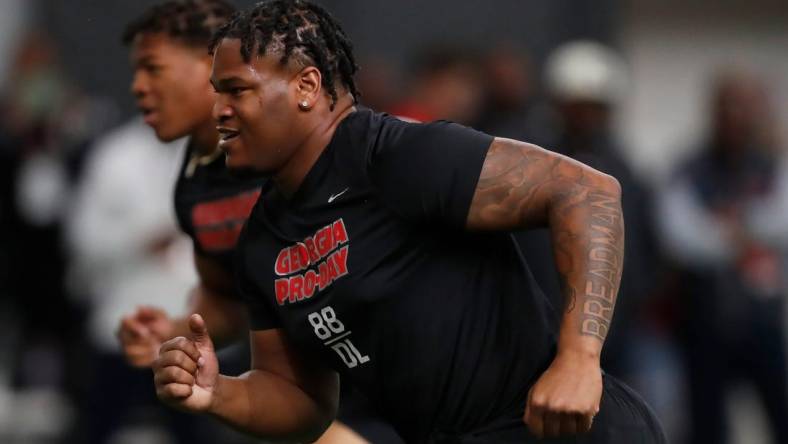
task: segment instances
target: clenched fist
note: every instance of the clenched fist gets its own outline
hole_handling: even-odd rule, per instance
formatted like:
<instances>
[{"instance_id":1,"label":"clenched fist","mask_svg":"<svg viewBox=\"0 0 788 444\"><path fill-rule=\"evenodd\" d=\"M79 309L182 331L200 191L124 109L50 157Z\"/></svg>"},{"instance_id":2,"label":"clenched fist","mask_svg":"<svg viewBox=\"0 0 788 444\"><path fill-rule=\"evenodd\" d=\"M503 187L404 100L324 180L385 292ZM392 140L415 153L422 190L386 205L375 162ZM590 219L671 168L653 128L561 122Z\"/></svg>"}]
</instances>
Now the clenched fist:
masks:
<instances>
[{"instance_id":1,"label":"clenched fist","mask_svg":"<svg viewBox=\"0 0 788 444\"><path fill-rule=\"evenodd\" d=\"M171 337L174 326L172 321L163 310L151 307L140 307L134 315L127 316L122 319L117 335L121 343L124 355L130 364L137 367L149 367L156 358L163 342Z\"/></svg>"},{"instance_id":2,"label":"clenched fist","mask_svg":"<svg viewBox=\"0 0 788 444\"><path fill-rule=\"evenodd\" d=\"M160 349L158 358L153 362L154 379L157 396L166 403L180 409L195 412L205 411L209 409L214 397L214 391L218 378L218 364L214 348L203 319L199 314L193 314L189 319L189 337L178 337L165 342Z\"/></svg>"},{"instance_id":3,"label":"clenched fist","mask_svg":"<svg viewBox=\"0 0 788 444\"><path fill-rule=\"evenodd\" d=\"M587 432L591 429L594 416L598 413L603 387L602 376L598 359L559 354L530 390L528 396L524 420L531 432L539 438L548 437L570 436Z\"/></svg>"}]
</instances>

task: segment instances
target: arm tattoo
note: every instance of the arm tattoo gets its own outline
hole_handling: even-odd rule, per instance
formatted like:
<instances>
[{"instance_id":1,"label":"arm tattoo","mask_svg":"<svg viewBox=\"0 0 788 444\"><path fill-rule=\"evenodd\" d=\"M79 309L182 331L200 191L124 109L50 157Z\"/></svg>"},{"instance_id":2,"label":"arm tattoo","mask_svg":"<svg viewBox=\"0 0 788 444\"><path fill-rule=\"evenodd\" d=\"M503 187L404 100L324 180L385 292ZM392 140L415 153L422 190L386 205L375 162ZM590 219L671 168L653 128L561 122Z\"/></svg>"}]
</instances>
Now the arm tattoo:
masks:
<instances>
[{"instance_id":1,"label":"arm tattoo","mask_svg":"<svg viewBox=\"0 0 788 444\"><path fill-rule=\"evenodd\" d=\"M468 215L468 228L473 229L515 229L527 225L533 225L546 221L545 207L539 205L538 195L542 184L541 176L548 174L551 169L555 168L556 161L550 161L546 152L536 147L532 149L515 149L508 140L495 139L487 154Z\"/></svg>"},{"instance_id":2,"label":"arm tattoo","mask_svg":"<svg viewBox=\"0 0 788 444\"><path fill-rule=\"evenodd\" d=\"M588 252L588 265L585 278L584 299L581 321L581 334L594 336L604 341L610 326L623 264L623 246L621 240L623 236L623 219L619 202L617 198L600 192L590 193L589 200L591 208L590 219L591 235Z\"/></svg>"},{"instance_id":3,"label":"arm tattoo","mask_svg":"<svg viewBox=\"0 0 788 444\"><path fill-rule=\"evenodd\" d=\"M556 265L560 275L564 300L564 312L578 325L576 333L604 341L610 326L623 264L623 218L620 202L620 191L610 178L576 161L525 143L497 138L489 149L469 212L467 225L469 229L506 230L520 229L547 223L550 228Z\"/></svg>"}]
</instances>

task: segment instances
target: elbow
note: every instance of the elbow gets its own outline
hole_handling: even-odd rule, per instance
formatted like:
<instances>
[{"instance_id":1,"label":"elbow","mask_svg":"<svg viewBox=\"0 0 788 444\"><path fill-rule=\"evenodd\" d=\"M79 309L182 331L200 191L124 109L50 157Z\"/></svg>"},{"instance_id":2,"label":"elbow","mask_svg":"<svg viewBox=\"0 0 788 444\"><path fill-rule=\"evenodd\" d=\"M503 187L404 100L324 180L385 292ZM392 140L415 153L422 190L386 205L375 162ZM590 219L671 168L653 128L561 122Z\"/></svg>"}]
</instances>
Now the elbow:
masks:
<instances>
[{"instance_id":1,"label":"elbow","mask_svg":"<svg viewBox=\"0 0 788 444\"><path fill-rule=\"evenodd\" d=\"M603 193L614 197L620 201L622 194L622 188L620 182L614 177L605 173L597 172L595 183L597 190L598 191Z\"/></svg>"},{"instance_id":2,"label":"elbow","mask_svg":"<svg viewBox=\"0 0 788 444\"><path fill-rule=\"evenodd\" d=\"M618 180L612 176L584 166L581 178L573 177L560 183L561 187L555 189L547 208L547 225L554 223L558 219L564 218L569 213L588 206L603 206L606 210L620 212L622 204L622 188Z\"/></svg>"}]
</instances>

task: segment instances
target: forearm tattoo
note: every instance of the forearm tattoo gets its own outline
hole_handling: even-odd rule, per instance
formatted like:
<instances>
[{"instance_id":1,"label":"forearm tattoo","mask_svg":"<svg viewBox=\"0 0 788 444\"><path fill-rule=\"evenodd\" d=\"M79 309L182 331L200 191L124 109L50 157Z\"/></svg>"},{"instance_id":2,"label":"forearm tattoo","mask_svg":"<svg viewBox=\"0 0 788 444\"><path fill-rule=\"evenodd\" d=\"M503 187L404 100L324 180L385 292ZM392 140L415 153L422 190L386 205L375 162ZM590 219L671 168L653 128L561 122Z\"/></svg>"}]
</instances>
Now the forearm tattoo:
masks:
<instances>
[{"instance_id":1,"label":"forearm tattoo","mask_svg":"<svg viewBox=\"0 0 788 444\"><path fill-rule=\"evenodd\" d=\"M611 188L609 178L571 159L551 153L532 145L504 139L496 139L488 152L468 216L468 228L473 229L519 229L547 223L550 227L556 264L561 280L565 313L578 323L577 333L604 341L610 326L623 264L624 223L620 202L620 190Z\"/></svg>"},{"instance_id":2,"label":"forearm tattoo","mask_svg":"<svg viewBox=\"0 0 788 444\"><path fill-rule=\"evenodd\" d=\"M608 333L611 322L623 264L623 220L619 201L616 197L597 192L589 194L591 235L588 251L588 267L585 279L584 298L581 322L581 334L594 336L603 341Z\"/></svg>"}]
</instances>

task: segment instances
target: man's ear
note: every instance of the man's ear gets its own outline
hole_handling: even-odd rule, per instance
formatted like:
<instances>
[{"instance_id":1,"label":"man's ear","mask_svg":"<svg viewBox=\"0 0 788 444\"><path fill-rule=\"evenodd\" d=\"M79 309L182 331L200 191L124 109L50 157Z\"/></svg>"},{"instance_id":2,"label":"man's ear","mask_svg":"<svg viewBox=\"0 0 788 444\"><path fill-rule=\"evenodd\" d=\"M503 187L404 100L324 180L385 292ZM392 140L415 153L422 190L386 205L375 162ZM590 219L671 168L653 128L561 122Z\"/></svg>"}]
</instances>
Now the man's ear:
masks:
<instances>
[{"instance_id":1,"label":"man's ear","mask_svg":"<svg viewBox=\"0 0 788 444\"><path fill-rule=\"evenodd\" d=\"M307 66L296 74L296 94L299 108L305 111L311 109L318 100L322 92L322 76L319 70L313 66Z\"/></svg>"}]
</instances>

